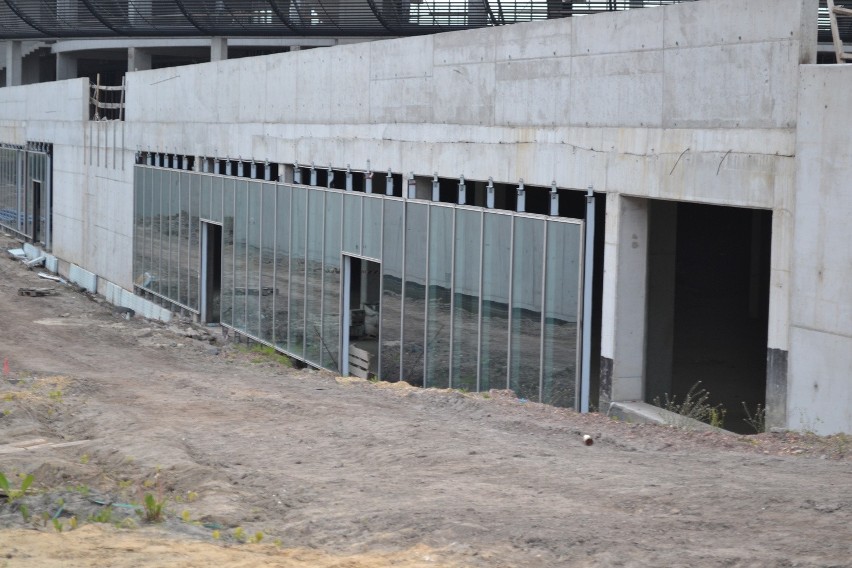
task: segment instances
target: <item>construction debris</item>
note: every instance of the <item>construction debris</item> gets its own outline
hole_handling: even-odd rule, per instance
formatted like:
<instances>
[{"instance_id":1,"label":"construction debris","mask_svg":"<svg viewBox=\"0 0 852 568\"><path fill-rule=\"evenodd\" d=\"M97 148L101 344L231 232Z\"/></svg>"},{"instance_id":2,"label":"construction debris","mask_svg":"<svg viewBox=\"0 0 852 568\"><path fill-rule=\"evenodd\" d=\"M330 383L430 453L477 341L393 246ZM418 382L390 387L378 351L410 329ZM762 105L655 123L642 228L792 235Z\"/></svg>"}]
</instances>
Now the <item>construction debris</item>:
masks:
<instances>
[{"instance_id":1,"label":"construction debris","mask_svg":"<svg viewBox=\"0 0 852 568\"><path fill-rule=\"evenodd\" d=\"M51 295L56 295L57 293L54 288L18 288L18 295L21 296L39 297Z\"/></svg>"}]
</instances>

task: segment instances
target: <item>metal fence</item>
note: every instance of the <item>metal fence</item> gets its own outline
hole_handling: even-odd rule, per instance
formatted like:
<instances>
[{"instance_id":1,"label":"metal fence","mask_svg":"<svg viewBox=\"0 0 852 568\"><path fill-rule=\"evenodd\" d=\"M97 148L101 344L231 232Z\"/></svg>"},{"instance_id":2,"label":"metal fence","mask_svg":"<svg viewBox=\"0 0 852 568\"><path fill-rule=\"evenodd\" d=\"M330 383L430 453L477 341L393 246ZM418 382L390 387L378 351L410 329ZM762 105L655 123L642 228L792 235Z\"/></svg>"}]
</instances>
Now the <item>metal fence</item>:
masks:
<instances>
[{"instance_id":1,"label":"metal fence","mask_svg":"<svg viewBox=\"0 0 852 568\"><path fill-rule=\"evenodd\" d=\"M0 226L22 237L50 248L52 221L51 217L52 201L51 162L51 144L30 143L26 146L0 144Z\"/></svg>"}]
</instances>

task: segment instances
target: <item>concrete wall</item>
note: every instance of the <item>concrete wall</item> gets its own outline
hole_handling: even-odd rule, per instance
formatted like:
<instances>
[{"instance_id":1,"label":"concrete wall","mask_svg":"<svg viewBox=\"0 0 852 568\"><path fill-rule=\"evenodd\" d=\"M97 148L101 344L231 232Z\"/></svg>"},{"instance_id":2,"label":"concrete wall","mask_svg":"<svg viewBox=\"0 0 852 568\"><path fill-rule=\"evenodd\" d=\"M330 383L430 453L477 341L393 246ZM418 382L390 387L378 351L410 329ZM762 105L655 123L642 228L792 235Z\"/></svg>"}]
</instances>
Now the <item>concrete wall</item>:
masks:
<instances>
[{"instance_id":1,"label":"concrete wall","mask_svg":"<svg viewBox=\"0 0 852 568\"><path fill-rule=\"evenodd\" d=\"M852 148L849 143L849 134L852 130L852 116L849 112L848 95L852 87L852 66L802 66L799 96L799 130L797 140L797 191L795 203L795 229L793 241L793 287L791 301L791 342L789 358L788 411L790 427L808 429L821 433L852 432L852 222Z\"/></svg>"}]
</instances>

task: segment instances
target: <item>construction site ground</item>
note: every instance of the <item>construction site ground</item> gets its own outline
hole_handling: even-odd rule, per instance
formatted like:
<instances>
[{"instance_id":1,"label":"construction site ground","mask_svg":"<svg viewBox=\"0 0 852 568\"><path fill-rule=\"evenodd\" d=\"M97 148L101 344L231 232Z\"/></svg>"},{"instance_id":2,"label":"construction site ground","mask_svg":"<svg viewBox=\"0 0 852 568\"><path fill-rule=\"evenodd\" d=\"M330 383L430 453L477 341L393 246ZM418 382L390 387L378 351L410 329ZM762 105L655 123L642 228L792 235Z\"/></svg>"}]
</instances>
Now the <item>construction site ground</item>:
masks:
<instances>
[{"instance_id":1,"label":"construction site ground","mask_svg":"<svg viewBox=\"0 0 852 568\"><path fill-rule=\"evenodd\" d=\"M0 499L0 567L261 567L746 566L852 566L852 437L783 432L744 436L620 422L595 413L585 415L520 400L504 390L477 394L343 378L324 371L291 368L280 357L179 320L166 324L122 316L102 300L40 277L4 253L16 243L7 238L0 264L0 359L9 364L0 378L0 467L11 487ZM146 493L166 504L162 522L148 524L140 514ZM55 287L57 294L40 297L18 295L18 288ZM17 491L27 473L34 479L26 492ZM591 447L582 442L586 433L595 440Z\"/></svg>"}]
</instances>

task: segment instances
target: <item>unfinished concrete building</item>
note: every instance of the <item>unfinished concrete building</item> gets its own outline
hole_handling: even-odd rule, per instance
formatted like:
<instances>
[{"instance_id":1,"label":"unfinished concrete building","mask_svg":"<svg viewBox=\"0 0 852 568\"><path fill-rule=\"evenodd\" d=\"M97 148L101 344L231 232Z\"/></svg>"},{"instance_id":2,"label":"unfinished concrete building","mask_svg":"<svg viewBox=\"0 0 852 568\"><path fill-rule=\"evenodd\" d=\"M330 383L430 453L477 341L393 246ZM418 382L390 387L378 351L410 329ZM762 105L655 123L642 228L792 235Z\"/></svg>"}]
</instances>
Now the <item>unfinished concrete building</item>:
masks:
<instances>
[{"instance_id":1,"label":"unfinished concrete building","mask_svg":"<svg viewBox=\"0 0 852 568\"><path fill-rule=\"evenodd\" d=\"M318 367L422 385L480 390L511 387L522 398L581 409L648 404L666 393L682 397L698 380L728 411L728 424L736 430L743 409L766 405L768 426L852 433L852 278L849 119L844 103L852 83L852 67L825 63L843 60L843 25L838 24L839 54L818 0L705 0L553 20L557 5L529 3L528 23L496 25L493 2L457 18L416 20L414 2L391 22L373 5L370 33L354 26L332 40L328 20L303 3L266 3L241 20L277 30L277 53L229 60L222 56L241 40L188 38L209 62L175 67L158 41L185 33L110 14L86 19L86 33L120 54L120 80L97 81L88 62L68 67L74 26L42 26L24 10L0 13L7 25L6 84L24 83L25 41L57 40L41 69L80 78L0 88L0 225L48 253L49 267L144 315L166 318L173 310L235 331ZM166 21L223 36L239 33L196 6ZM347 14L368 14L359 3L337 3L343 22ZM560 15L592 3L562 2ZM302 50L322 35L331 47ZM19 30L36 23L42 36L34 38ZM355 42L391 34L411 37Z\"/></svg>"}]
</instances>

